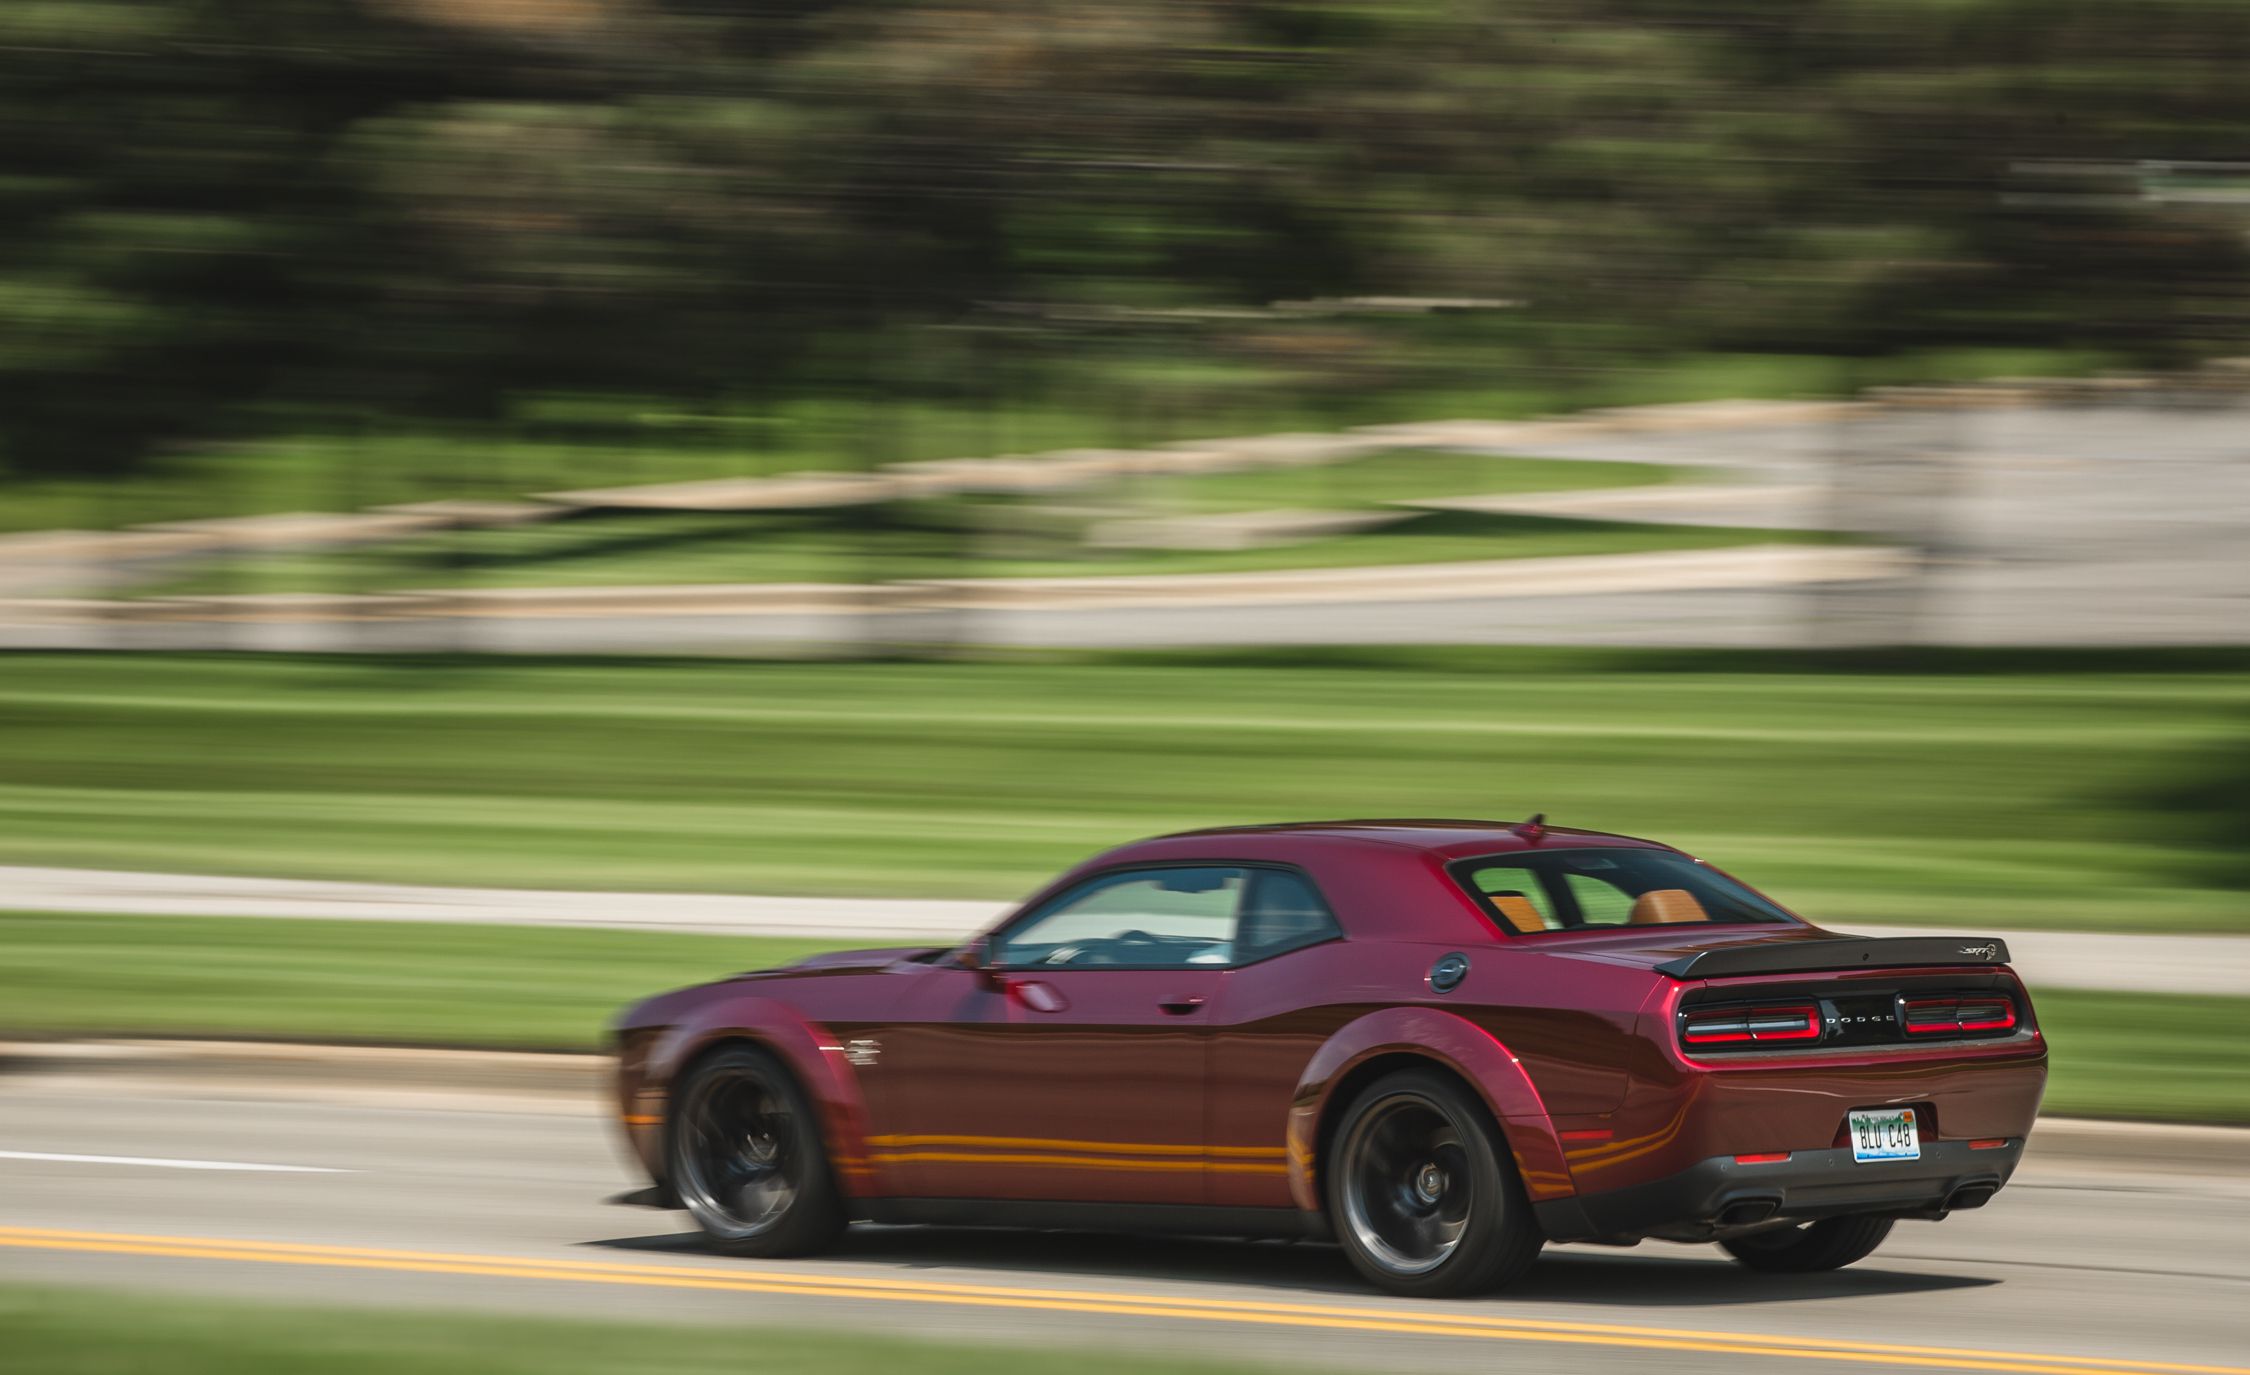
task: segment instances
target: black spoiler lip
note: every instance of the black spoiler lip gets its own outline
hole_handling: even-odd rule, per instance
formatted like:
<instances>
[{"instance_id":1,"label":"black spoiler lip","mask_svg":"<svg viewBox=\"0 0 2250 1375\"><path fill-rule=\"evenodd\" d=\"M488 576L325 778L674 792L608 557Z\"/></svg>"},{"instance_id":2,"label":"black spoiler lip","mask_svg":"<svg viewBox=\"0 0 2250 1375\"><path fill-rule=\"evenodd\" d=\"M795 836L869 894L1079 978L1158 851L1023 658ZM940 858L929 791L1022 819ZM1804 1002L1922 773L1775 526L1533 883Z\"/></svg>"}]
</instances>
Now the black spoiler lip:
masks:
<instances>
[{"instance_id":1,"label":"black spoiler lip","mask_svg":"<svg viewBox=\"0 0 2250 1375\"><path fill-rule=\"evenodd\" d=\"M1725 946L1700 951L1654 966L1657 971L1679 980L1773 973L1810 972L1864 968L1977 964L1998 966L2008 964L2010 955L2004 940L1984 937L1905 937L1883 938L1839 937Z\"/></svg>"}]
</instances>

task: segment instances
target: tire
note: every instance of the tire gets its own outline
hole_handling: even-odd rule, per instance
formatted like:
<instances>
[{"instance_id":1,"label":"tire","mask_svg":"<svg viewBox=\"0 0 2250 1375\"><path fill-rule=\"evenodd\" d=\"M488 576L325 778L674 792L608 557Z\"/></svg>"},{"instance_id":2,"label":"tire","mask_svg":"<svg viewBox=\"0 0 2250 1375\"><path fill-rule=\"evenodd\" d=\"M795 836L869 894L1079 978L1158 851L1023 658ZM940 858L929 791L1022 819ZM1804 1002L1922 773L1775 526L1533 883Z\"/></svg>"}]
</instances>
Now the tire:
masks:
<instances>
[{"instance_id":1,"label":"tire","mask_svg":"<svg viewBox=\"0 0 2250 1375\"><path fill-rule=\"evenodd\" d=\"M1324 1166L1326 1203L1333 1230L1356 1270L1379 1289L1411 1297L1448 1297L1488 1292L1517 1280L1528 1270L1544 1242L1505 1143L1484 1104L1459 1080L1437 1070L1407 1069L1384 1076L1358 1095L1340 1121Z\"/></svg>"},{"instance_id":2,"label":"tire","mask_svg":"<svg viewBox=\"0 0 2250 1375\"><path fill-rule=\"evenodd\" d=\"M788 1068L770 1052L744 1043L721 1047L694 1063L677 1089L666 1148L670 1185L715 1249L741 1256L776 1257L814 1253L831 1245L845 1226L845 1214L811 1101Z\"/></svg>"},{"instance_id":3,"label":"tire","mask_svg":"<svg viewBox=\"0 0 2250 1375\"><path fill-rule=\"evenodd\" d=\"M1885 1240L1895 1221L1892 1217L1860 1215L1825 1219L1793 1228L1752 1234L1718 1243L1730 1256L1755 1270L1778 1273L1814 1273L1838 1269L1866 1258Z\"/></svg>"}]
</instances>

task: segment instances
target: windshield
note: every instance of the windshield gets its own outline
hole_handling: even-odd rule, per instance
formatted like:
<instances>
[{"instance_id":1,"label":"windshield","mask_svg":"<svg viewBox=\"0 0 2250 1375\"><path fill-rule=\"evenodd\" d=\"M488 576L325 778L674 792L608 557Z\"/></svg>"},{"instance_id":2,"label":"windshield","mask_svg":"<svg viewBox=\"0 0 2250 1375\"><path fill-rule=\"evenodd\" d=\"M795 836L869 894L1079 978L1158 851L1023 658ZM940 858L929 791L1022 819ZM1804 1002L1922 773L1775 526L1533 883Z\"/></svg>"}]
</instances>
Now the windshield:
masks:
<instances>
[{"instance_id":1,"label":"windshield","mask_svg":"<svg viewBox=\"0 0 2250 1375\"><path fill-rule=\"evenodd\" d=\"M1571 929L1729 923L1798 923L1789 913L1706 866L1672 851L1634 848L1585 848L1521 853L1462 861L1450 867L1457 881L1479 899L1500 929L1511 934L1532 934Z\"/></svg>"}]
</instances>

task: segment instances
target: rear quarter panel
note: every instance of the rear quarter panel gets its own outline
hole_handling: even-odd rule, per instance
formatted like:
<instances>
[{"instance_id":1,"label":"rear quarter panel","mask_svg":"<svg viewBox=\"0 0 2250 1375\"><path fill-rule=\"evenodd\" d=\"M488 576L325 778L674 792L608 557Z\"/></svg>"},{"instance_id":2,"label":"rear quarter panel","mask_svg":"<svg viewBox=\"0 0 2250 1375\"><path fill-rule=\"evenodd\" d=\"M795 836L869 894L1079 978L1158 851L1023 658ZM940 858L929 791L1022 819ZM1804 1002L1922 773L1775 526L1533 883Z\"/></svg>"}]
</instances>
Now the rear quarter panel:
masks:
<instances>
[{"instance_id":1,"label":"rear quarter panel","mask_svg":"<svg viewBox=\"0 0 2250 1375\"><path fill-rule=\"evenodd\" d=\"M1569 1192L1571 1185L1555 1147L1555 1131L1590 1121L1605 1123L1626 1096L1642 1004L1660 980L1645 971L1551 960L1539 952L1500 945L1339 941L1233 971L1221 996L1214 1028L1209 1117L1215 1154L1274 1144L1286 1124L1293 1167L1288 1179L1248 1172L1217 1172L1211 1200L1231 1206L1317 1206L1304 1157L1317 1143L1319 1122L1346 1106L1333 1095L1354 1067L1377 1054L1418 1054L1467 1077L1493 1108L1534 1190ZM1436 993L1426 977L1439 959L1456 952L1469 958L1469 973L1452 992Z\"/></svg>"}]
</instances>

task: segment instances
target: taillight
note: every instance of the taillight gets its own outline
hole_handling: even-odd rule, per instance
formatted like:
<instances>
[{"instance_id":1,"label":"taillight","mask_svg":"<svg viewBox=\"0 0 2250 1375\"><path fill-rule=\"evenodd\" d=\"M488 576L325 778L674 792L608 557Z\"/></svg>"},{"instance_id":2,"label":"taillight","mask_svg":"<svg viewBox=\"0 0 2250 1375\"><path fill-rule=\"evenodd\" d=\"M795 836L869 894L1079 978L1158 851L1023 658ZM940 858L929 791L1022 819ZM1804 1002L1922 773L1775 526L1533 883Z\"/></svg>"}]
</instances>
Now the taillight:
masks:
<instances>
[{"instance_id":1,"label":"taillight","mask_svg":"<svg viewBox=\"0 0 2250 1375\"><path fill-rule=\"evenodd\" d=\"M2013 1000L2000 996L1968 996L1903 999L1900 1004L1900 1022L1909 1036L1948 1035L1977 1032L2001 1032L2013 1030L2018 1022Z\"/></svg>"},{"instance_id":2,"label":"taillight","mask_svg":"<svg viewBox=\"0 0 2250 1375\"><path fill-rule=\"evenodd\" d=\"M1817 1040L1821 1034L1820 1014L1815 1006L1809 1003L1750 1008L1738 1007L1702 1012L1688 1012L1681 1024L1682 1043L1692 1046Z\"/></svg>"}]
</instances>

